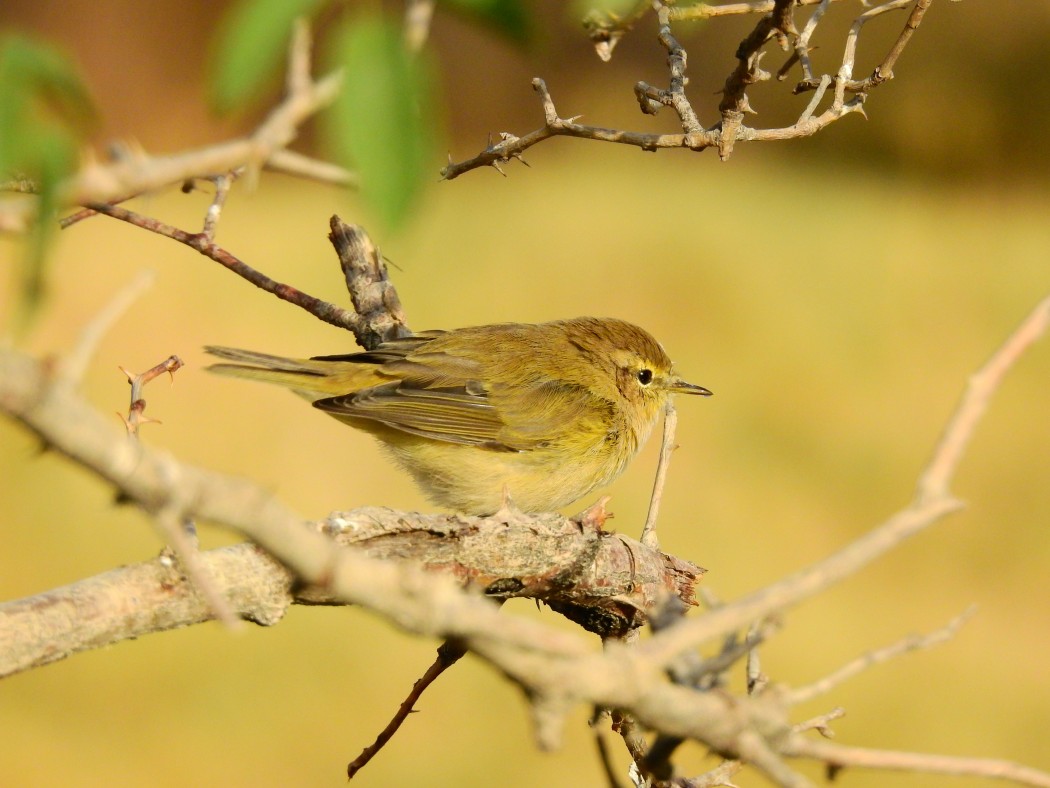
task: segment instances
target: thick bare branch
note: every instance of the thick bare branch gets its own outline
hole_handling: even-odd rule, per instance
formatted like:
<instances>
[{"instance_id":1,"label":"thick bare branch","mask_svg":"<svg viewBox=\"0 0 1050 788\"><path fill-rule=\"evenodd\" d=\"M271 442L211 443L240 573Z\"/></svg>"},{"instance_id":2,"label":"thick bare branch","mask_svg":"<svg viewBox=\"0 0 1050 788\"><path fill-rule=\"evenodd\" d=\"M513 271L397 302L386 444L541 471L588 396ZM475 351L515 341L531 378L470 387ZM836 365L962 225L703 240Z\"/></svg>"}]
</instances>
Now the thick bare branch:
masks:
<instances>
[{"instance_id":1,"label":"thick bare branch","mask_svg":"<svg viewBox=\"0 0 1050 788\"><path fill-rule=\"evenodd\" d=\"M578 522L552 514L509 522L498 517L476 518L399 512L375 507L334 514L312 527L340 546L352 546L372 558L411 564L455 578L461 586L482 589L490 599L525 597L541 600L606 636L640 624L645 611L670 594L690 605L701 570L622 537L581 528ZM187 575L184 556L181 567L166 553L153 561L121 568L40 595L0 604L0 676L39 666L83 651L215 618L215 604L200 593L201 581ZM258 547L242 545L194 554L195 569L237 617L268 625L276 623L290 604L326 605L342 603L326 587L295 584L293 575L278 563L260 561ZM76 617L75 610L93 610L91 617Z\"/></svg>"}]
</instances>

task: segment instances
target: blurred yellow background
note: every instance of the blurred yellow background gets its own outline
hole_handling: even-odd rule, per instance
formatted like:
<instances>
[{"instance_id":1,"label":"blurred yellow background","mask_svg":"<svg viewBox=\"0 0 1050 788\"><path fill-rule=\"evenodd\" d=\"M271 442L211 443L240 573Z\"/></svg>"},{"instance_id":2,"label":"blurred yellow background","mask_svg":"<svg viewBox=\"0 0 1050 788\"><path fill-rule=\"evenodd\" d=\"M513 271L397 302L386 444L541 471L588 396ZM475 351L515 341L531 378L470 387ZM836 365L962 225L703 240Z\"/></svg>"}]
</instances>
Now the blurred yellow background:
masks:
<instances>
[{"instance_id":1,"label":"blurred yellow background","mask_svg":"<svg viewBox=\"0 0 1050 788\"><path fill-rule=\"evenodd\" d=\"M872 94L868 122L850 117L805 143L739 147L733 160L555 139L535 149L503 179L491 169L432 186L405 236L374 236L389 259L412 326L419 329L594 314L631 319L659 337L685 377L714 389L714 399L680 401L678 442L661 519L663 549L709 567L705 584L731 599L827 555L902 507L968 377L1050 288L1050 210L1045 139L1050 90L1030 47L1050 32L1045 3L935 3L896 69L899 78ZM775 682L807 683L867 649L938 627L974 602L977 616L947 645L876 668L799 712L799 720L842 704L848 715L833 726L844 743L1012 759L1050 770L1044 736L1050 724L1050 415L1050 342L1043 340L1007 376L962 465L954 490L969 506L831 593L786 614L784 631L763 651L763 667ZM295 608L280 625L232 636L214 624L148 637L10 678L0 684L0 781L19 786L341 785L344 765L373 737L432 658L436 642L409 637L359 610ZM157 282L103 341L85 383L85 393L103 412L126 409L127 387L117 365L141 371L174 352L187 362L173 385L151 383L144 440L189 462L259 480L307 518L366 504L428 509L426 502L370 441L281 391L206 375L201 345L219 343L292 355L346 352L353 339L254 289L185 247L103 217L63 232L52 263L52 292L41 319L22 345L39 354L61 353L119 286L144 268L157 272ZM107 122L101 133L136 137L157 152L222 139L236 124L205 121L201 72L212 7L78 2L37 9L11 2L0 21L55 37L77 54ZM663 60L648 29L638 31L605 72L555 2L541 4L553 30L546 44L525 55L442 16L435 30L455 158L476 153L489 130L527 131L540 121L528 77L545 76L563 115L586 112L588 122L642 129L664 126L639 116L629 89L636 78L658 83ZM437 682L388 748L354 780L362 786L411 785L604 785L583 708L572 716L559 752L537 751L523 699L488 668L470 657ZM0 422L0 599L19 598L155 555L161 544L146 517L113 504L112 492L5 421ZM339 190L266 175L257 192L235 189L220 224L218 242L267 274L334 302L347 301L326 235L331 213L368 225L370 214ZM612 489L613 527L637 537L646 508L657 447L652 444ZM199 228L208 196L165 193L131 206L187 229ZM696 33L690 62L699 104L707 49L718 49L720 80L739 35ZM836 783L847 787L956 785L955 779L846 771ZM713 764L698 747L685 747L681 765L694 774ZM0 292L5 330L14 304L9 275ZM231 535L203 525L205 547L229 542ZM3 237L0 256L9 271L18 247ZM558 618L519 602L507 614ZM747 772L734 780L744 788L766 784Z\"/></svg>"}]
</instances>

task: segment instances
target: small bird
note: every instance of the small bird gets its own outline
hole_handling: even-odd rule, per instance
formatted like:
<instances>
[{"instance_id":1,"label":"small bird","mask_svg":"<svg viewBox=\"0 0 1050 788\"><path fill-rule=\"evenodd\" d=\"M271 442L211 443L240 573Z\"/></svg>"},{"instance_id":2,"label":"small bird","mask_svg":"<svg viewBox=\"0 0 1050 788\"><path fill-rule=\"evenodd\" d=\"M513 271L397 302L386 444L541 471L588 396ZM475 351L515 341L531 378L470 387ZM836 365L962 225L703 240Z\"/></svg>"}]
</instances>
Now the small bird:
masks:
<instances>
[{"instance_id":1,"label":"small bird","mask_svg":"<svg viewBox=\"0 0 1050 788\"><path fill-rule=\"evenodd\" d=\"M421 333L381 343L375 350L297 360L213 345L204 350L229 362L208 367L215 373L279 384L307 398L317 408L350 425L373 434L434 502L466 514L492 514L508 499L523 512L551 511L571 503L618 477L646 440L672 393L711 395L711 391L678 378L662 346L645 330L619 319L585 317L539 324L509 323Z\"/></svg>"}]
</instances>

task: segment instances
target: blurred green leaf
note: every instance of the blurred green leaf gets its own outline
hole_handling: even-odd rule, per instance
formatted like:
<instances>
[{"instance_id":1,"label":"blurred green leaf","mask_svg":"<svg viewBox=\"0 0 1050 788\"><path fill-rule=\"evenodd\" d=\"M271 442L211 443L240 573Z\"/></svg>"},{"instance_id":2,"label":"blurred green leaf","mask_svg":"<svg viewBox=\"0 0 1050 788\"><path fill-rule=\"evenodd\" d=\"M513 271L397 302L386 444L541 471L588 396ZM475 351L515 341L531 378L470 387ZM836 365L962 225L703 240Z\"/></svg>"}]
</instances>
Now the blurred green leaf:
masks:
<instances>
[{"instance_id":1,"label":"blurred green leaf","mask_svg":"<svg viewBox=\"0 0 1050 788\"><path fill-rule=\"evenodd\" d=\"M377 17L364 17L353 22L340 32L336 43L338 59L344 69L343 89L331 115L331 140L337 151L360 174L362 194L375 208L383 221L393 229L403 224L429 173L427 167L435 126L431 113L429 72L425 61L405 51L398 26Z\"/></svg>"},{"instance_id":2,"label":"blurred green leaf","mask_svg":"<svg viewBox=\"0 0 1050 788\"><path fill-rule=\"evenodd\" d=\"M44 160L53 164L52 156L59 155L67 165L71 166L72 158L64 148L74 149L94 118L92 104L73 64L58 51L46 45L21 36L12 35L0 39L0 172L6 177L23 174L31 178ZM46 139L41 138L42 131L53 131L54 135Z\"/></svg>"},{"instance_id":3,"label":"blurred green leaf","mask_svg":"<svg viewBox=\"0 0 1050 788\"><path fill-rule=\"evenodd\" d=\"M92 104L74 65L57 50L25 37L12 35L0 39L0 180L16 179L29 183L38 196L36 221L31 228L19 282L20 303L23 320L31 317L39 304L44 290L46 252L55 227L53 217L58 201L57 190L63 179L73 171L83 135L94 118Z\"/></svg>"},{"instance_id":4,"label":"blurred green leaf","mask_svg":"<svg viewBox=\"0 0 1050 788\"><path fill-rule=\"evenodd\" d=\"M54 220L58 207L58 187L75 165L75 157L68 140L60 134L45 132L39 138L40 159L34 177L38 192L37 220L31 227L22 267L22 272L19 290L22 297L20 303L22 321L30 320L42 302L46 286L47 252L58 226Z\"/></svg>"},{"instance_id":5,"label":"blurred green leaf","mask_svg":"<svg viewBox=\"0 0 1050 788\"><path fill-rule=\"evenodd\" d=\"M246 105L261 94L267 83L277 72L288 49L293 22L298 18L310 16L325 0L241 0L229 10L213 43L209 83L212 102L218 111L225 112Z\"/></svg>"},{"instance_id":6,"label":"blurred green leaf","mask_svg":"<svg viewBox=\"0 0 1050 788\"><path fill-rule=\"evenodd\" d=\"M533 29L527 6L518 0L442 0L442 5L471 18L475 19L492 28L518 44L528 44L533 36Z\"/></svg>"}]
</instances>

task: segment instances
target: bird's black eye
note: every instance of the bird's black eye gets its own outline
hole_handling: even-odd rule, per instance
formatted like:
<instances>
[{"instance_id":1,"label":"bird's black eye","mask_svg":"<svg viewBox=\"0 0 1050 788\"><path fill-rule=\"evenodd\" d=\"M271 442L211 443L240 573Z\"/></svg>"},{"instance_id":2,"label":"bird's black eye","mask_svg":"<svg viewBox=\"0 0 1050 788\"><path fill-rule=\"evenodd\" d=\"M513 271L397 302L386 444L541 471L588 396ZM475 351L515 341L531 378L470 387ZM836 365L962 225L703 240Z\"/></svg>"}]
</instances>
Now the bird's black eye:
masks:
<instances>
[{"instance_id":1,"label":"bird's black eye","mask_svg":"<svg viewBox=\"0 0 1050 788\"><path fill-rule=\"evenodd\" d=\"M653 377L653 372L649 369L641 369L637 374L637 378L642 385L645 386L649 385L652 381Z\"/></svg>"}]
</instances>

